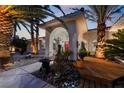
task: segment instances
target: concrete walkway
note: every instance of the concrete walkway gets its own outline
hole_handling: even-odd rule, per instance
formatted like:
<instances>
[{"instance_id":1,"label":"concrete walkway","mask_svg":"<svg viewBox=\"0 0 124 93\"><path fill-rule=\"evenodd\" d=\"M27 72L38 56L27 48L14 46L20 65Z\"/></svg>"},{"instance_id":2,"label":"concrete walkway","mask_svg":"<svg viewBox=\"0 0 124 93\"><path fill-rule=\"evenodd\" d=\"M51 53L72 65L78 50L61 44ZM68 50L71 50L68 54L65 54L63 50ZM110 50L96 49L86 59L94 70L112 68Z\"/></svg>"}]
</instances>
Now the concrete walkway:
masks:
<instances>
[{"instance_id":1,"label":"concrete walkway","mask_svg":"<svg viewBox=\"0 0 124 93\"><path fill-rule=\"evenodd\" d=\"M21 67L15 69L11 69L11 70L0 73L0 88L53 88L55 87L51 85L44 81L43 81L36 77L30 74L31 73L35 71L39 70L40 66L41 68L41 64L40 62L36 62L36 63Z\"/></svg>"}]
</instances>

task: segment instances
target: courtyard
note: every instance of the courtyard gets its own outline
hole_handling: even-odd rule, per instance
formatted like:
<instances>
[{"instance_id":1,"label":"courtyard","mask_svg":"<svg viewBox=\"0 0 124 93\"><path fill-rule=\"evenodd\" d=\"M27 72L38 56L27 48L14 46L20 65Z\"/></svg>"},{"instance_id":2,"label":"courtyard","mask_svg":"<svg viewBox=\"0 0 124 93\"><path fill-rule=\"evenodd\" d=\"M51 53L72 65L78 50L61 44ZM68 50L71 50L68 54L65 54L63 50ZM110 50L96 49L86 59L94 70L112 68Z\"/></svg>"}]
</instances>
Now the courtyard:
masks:
<instances>
[{"instance_id":1,"label":"courtyard","mask_svg":"<svg viewBox=\"0 0 124 93\"><path fill-rule=\"evenodd\" d=\"M0 68L0 87L3 88L123 88L124 86L124 32L124 6L120 5L116 6L108 5L102 5L94 6L96 5L88 6L81 6L69 7L68 11L64 12L66 6L42 5L32 6L34 5L26 5L22 6L14 5L4 5L0 7ZM107 22L112 20L113 17L114 23ZM59 9L56 11L53 9L55 8ZM62 14L57 14L58 12ZM93 23L89 21L95 22Z\"/></svg>"}]
</instances>

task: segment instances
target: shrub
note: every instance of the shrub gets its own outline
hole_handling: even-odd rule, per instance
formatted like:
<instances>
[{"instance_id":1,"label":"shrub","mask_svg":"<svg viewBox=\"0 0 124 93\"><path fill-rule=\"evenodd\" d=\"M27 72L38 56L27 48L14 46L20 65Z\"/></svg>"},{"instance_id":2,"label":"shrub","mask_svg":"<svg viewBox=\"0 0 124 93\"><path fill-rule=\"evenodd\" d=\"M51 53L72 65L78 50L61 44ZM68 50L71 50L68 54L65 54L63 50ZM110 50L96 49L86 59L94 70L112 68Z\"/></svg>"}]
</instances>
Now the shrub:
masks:
<instances>
[{"instance_id":1,"label":"shrub","mask_svg":"<svg viewBox=\"0 0 124 93\"><path fill-rule=\"evenodd\" d=\"M72 51L70 50L65 50L63 53L64 56L70 56L72 53Z\"/></svg>"},{"instance_id":2,"label":"shrub","mask_svg":"<svg viewBox=\"0 0 124 93\"><path fill-rule=\"evenodd\" d=\"M105 53L105 57L109 59L112 59L113 60L115 56L124 57L124 29L120 30L118 30L118 32L113 34L114 39L113 37L113 39L106 40L106 44Z\"/></svg>"},{"instance_id":3,"label":"shrub","mask_svg":"<svg viewBox=\"0 0 124 93\"><path fill-rule=\"evenodd\" d=\"M83 41L81 44L81 47L79 51L79 57L83 60L84 57L90 55L90 52L87 51L85 47Z\"/></svg>"},{"instance_id":4,"label":"shrub","mask_svg":"<svg viewBox=\"0 0 124 93\"><path fill-rule=\"evenodd\" d=\"M72 53L72 51L68 49L69 50L65 50L63 53L64 58L67 62L69 59L69 57Z\"/></svg>"}]
</instances>

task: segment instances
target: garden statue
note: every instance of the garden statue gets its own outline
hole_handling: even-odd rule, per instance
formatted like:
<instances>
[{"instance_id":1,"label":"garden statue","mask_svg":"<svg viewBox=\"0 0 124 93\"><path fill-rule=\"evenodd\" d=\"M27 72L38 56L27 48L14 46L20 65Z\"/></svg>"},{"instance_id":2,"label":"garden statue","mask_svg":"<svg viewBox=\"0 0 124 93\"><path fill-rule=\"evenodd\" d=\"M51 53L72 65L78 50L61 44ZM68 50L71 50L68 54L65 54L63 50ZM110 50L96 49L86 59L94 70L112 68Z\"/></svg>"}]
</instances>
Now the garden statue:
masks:
<instances>
[{"instance_id":1,"label":"garden statue","mask_svg":"<svg viewBox=\"0 0 124 93\"><path fill-rule=\"evenodd\" d=\"M62 72L62 67L63 69L62 64L63 59L62 56L61 49L61 45L59 43L58 47L58 51L56 55L55 61L56 63L56 67L55 67L57 72L60 73Z\"/></svg>"},{"instance_id":2,"label":"garden statue","mask_svg":"<svg viewBox=\"0 0 124 93\"><path fill-rule=\"evenodd\" d=\"M55 38L53 42L53 56L57 56L56 55L58 51L58 45L60 45L60 38L58 37L59 38Z\"/></svg>"}]
</instances>

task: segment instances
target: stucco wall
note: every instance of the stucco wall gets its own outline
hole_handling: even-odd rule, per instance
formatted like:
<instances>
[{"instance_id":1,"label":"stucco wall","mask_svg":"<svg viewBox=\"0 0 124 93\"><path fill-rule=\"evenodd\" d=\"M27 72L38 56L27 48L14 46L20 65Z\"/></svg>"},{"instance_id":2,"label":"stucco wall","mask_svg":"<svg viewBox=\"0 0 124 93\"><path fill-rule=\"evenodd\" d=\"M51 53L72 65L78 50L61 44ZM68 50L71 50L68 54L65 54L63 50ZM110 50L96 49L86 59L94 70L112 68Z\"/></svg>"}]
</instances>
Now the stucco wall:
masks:
<instances>
[{"instance_id":1,"label":"stucco wall","mask_svg":"<svg viewBox=\"0 0 124 93\"><path fill-rule=\"evenodd\" d=\"M83 35L83 33L84 33L88 31L88 29L85 17L84 17L83 13L81 14L77 17L75 22L76 26L76 30L78 35L78 40L79 42L83 41L83 37L82 39Z\"/></svg>"},{"instance_id":2,"label":"stucco wall","mask_svg":"<svg viewBox=\"0 0 124 93\"><path fill-rule=\"evenodd\" d=\"M95 44L96 42L97 44L97 30L90 30L92 31L85 32L83 35L83 39L86 41L85 46L88 52L89 50L93 56L94 52L95 54L95 47L96 49ZM109 39L109 37L111 33L112 32L106 31L105 35L105 39Z\"/></svg>"}]
</instances>

